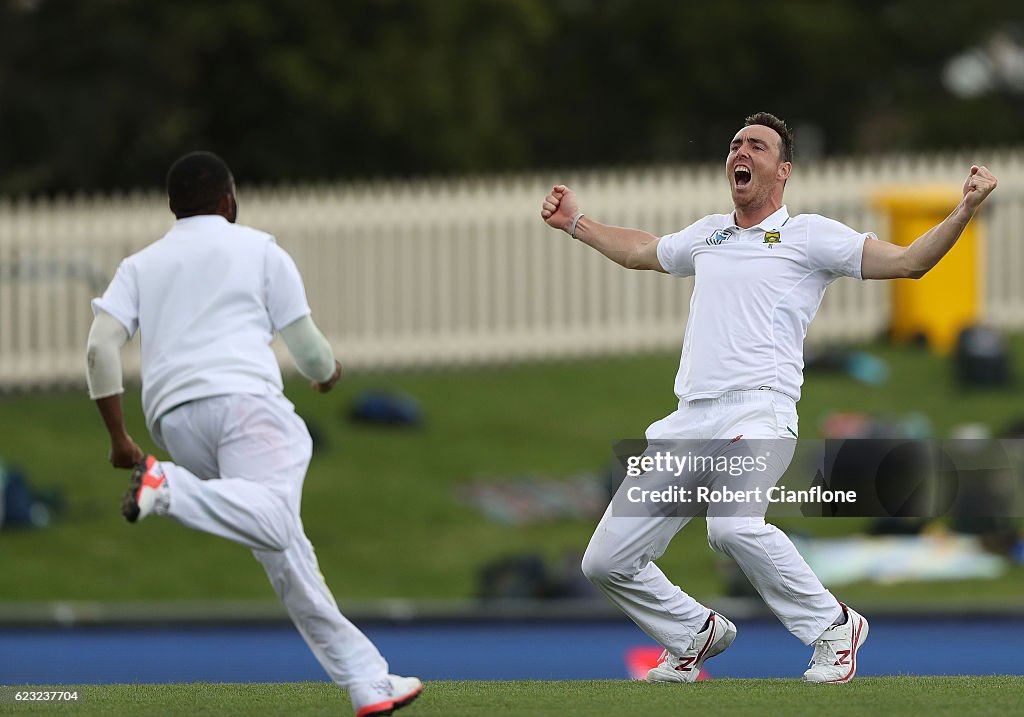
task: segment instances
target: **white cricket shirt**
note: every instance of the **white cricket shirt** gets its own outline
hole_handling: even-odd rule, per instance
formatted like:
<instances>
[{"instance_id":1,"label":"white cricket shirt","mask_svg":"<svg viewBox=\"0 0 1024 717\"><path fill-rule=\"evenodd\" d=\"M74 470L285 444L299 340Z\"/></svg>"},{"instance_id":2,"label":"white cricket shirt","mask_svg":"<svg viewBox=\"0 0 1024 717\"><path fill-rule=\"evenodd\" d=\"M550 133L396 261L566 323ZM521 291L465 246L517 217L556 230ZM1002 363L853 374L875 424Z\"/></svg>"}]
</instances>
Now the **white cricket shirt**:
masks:
<instances>
[{"instance_id":1,"label":"white cricket shirt","mask_svg":"<svg viewBox=\"0 0 1024 717\"><path fill-rule=\"evenodd\" d=\"M817 311L827 286L841 276L860 278L864 240L873 234L861 233L831 219L809 213L790 217L784 206L753 228L739 229L732 214L708 215L679 232L662 237L656 250L662 267L674 276L696 276L674 390L681 401L714 398L728 391L771 388L799 401L803 377L803 344L808 326Z\"/></svg>"},{"instance_id":2,"label":"white cricket shirt","mask_svg":"<svg viewBox=\"0 0 1024 717\"><path fill-rule=\"evenodd\" d=\"M164 412L189 401L217 395L281 393L283 387L280 370L271 347L273 333L310 313L302 280L292 259L277 245L273 236L244 226L232 224L217 214L179 219L165 236L123 261L103 296L92 301L93 312L105 311L122 323L130 335L140 331L143 409L150 432Z\"/></svg>"}]
</instances>

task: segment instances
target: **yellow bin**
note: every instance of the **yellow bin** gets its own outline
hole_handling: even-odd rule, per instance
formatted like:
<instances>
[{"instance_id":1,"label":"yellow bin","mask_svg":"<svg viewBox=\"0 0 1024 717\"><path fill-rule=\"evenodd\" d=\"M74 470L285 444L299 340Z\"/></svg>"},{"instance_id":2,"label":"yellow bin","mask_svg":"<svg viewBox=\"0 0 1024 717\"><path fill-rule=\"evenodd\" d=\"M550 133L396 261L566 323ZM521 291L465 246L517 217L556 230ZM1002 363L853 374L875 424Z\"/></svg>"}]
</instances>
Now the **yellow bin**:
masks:
<instances>
[{"instance_id":1,"label":"yellow bin","mask_svg":"<svg viewBox=\"0 0 1024 717\"><path fill-rule=\"evenodd\" d=\"M890 337L904 342L924 335L931 350L946 354L954 347L960 331L977 320L982 292L979 270L982 248L977 215L969 224L950 252L924 277L918 280L900 279L892 281ZM921 186L883 189L875 195L875 204L889 214L891 236L887 238L897 245L906 246L947 217L962 199L962 193L950 187Z\"/></svg>"}]
</instances>

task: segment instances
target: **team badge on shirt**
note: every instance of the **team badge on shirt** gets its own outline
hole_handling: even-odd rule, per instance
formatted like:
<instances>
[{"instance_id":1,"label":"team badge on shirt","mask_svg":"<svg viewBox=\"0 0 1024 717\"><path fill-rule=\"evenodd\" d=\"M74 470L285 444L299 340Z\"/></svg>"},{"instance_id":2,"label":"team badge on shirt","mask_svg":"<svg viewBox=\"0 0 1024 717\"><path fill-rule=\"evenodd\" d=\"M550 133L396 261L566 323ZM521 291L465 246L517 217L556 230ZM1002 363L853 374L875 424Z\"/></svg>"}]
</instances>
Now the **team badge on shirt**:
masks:
<instances>
[{"instance_id":1,"label":"team badge on shirt","mask_svg":"<svg viewBox=\"0 0 1024 717\"><path fill-rule=\"evenodd\" d=\"M706 239L706 243L709 245L720 245L729 239L729 238L733 232L728 229L719 229Z\"/></svg>"},{"instance_id":2,"label":"team badge on shirt","mask_svg":"<svg viewBox=\"0 0 1024 717\"><path fill-rule=\"evenodd\" d=\"M768 244L770 249L774 244L781 243L780 231L776 230L776 231L765 232L763 243Z\"/></svg>"}]
</instances>

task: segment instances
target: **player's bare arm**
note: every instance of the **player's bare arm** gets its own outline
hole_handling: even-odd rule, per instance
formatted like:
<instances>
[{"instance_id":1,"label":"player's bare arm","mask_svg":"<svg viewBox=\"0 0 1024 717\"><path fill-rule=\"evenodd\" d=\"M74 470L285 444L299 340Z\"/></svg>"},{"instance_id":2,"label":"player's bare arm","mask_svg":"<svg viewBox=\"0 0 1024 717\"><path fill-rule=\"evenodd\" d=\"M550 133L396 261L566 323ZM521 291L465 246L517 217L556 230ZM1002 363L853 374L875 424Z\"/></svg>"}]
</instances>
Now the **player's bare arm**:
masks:
<instances>
[{"instance_id":1,"label":"player's bare arm","mask_svg":"<svg viewBox=\"0 0 1024 717\"><path fill-rule=\"evenodd\" d=\"M962 200L948 217L906 247L897 246L884 241L870 240L865 242L862 259L862 277L866 279L921 278L943 258L955 244L981 204L997 186L997 179L986 167L974 165L964 184Z\"/></svg>"},{"instance_id":2,"label":"player's bare arm","mask_svg":"<svg viewBox=\"0 0 1024 717\"><path fill-rule=\"evenodd\" d=\"M109 461L114 468L133 469L143 458L144 454L142 450L127 432L124 422L122 408L121 395L117 394L95 400L110 437L110 444Z\"/></svg>"},{"instance_id":3,"label":"player's bare arm","mask_svg":"<svg viewBox=\"0 0 1024 717\"><path fill-rule=\"evenodd\" d=\"M665 272L657 257L658 237L641 230L606 225L580 213L575 192L564 185L556 185L545 199L542 206L541 217L549 226L563 231L595 249L611 260L625 268Z\"/></svg>"}]
</instances>

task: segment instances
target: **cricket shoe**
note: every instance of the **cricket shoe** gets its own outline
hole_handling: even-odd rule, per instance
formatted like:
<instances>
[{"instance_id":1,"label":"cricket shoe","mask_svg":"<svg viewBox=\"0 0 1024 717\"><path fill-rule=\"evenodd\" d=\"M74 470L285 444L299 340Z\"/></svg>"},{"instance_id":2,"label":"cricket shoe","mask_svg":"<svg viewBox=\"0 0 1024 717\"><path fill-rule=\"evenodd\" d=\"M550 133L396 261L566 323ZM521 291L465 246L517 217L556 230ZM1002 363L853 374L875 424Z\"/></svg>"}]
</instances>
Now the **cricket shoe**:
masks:
<instances>
[{"instance_id":1,"label":"cricket shoe","mask_svg":"<svg viewBox=\"0 0 1024 717\"><path fill-rule=\"evenodd\" d=\"M415 700L422 692L423 686L419 679L412 677L402 677L390 674L385 677L371 682L353 685L349 690L353 708L357 717L370 717L380 715L391 715L394 711L406 706Z\"/></svg>"},{"instance_id":2,"label":"cricket shoe","mask_svg":"<svg viewBox=\"0 0 1024 717\"><path fill-rule=\"evenodd\" d=\"M667 649L662 656L662 662L647 673L647 682L693 682L697 679L704 661L719 654L729 647L735 639L737 632L735 625L725 617L712 611L709 618L707 627L695 637L690 647L681 656L672 655Z\"/></svg>"},{"instance_id":3,"label":"cricket shoe","mask_svg":"<svg viewBox=\"0 0 1024 717\"><path fill-rule=\"evenodd\" d=\"M850 681L855 676L857 664L857 651L867 639L869 628L867 620L857 612L840 603L847 619L843 625L834 625L825 631L817 641L808 669L803 676L803 681L815 683L844 683Z\"/></svg>"},{"instance_id":4,"label":"cricket shoe","mask_svg":"<svg viewBox=\"0 0 1024 717\"><path fill-rule=\"evenodd\" d=\"M159 506L166 507L168 501L166 477L162 468L156 458L148 454L133 470L130 480L129 488L125 493L122 500L122 513L128 522L134 523L144 518Z\"/></svg>"}]
</instances>

